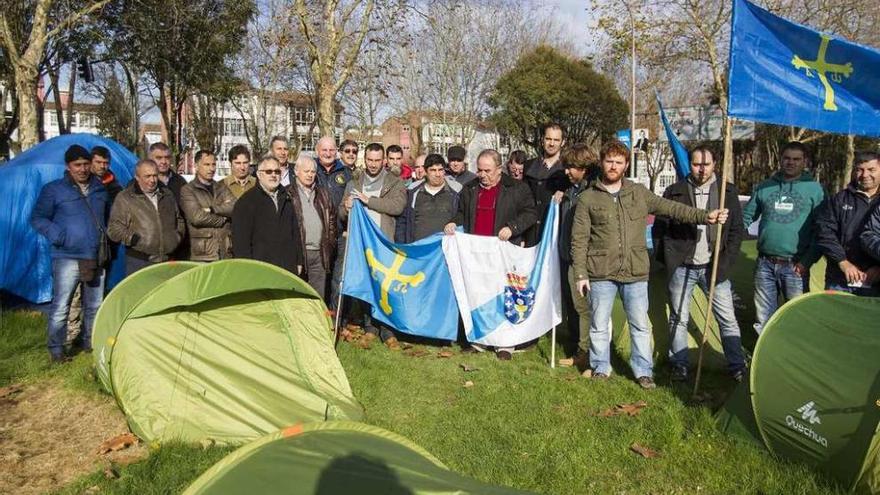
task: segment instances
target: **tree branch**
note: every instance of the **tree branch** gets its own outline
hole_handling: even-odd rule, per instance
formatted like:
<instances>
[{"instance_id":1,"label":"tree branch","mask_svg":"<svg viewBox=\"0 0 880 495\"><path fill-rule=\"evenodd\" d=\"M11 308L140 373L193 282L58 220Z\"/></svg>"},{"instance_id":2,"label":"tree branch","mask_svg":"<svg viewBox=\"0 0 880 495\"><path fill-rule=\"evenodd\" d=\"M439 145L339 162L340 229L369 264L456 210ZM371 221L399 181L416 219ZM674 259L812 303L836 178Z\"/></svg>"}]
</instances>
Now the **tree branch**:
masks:
<instances>
[{"instance_id":1,"label":"tree branch","mask_svg":"<svg viewBox=\"0 0 880 495\"><path fill-rule=\"evenodd\" d=\"M81 18L105 6L111 0L99 0L99 1L72 14L61 22L46 34L46 39L52 38L60 33L60 32L78 22Z\"/></svg>"}]
</instances>

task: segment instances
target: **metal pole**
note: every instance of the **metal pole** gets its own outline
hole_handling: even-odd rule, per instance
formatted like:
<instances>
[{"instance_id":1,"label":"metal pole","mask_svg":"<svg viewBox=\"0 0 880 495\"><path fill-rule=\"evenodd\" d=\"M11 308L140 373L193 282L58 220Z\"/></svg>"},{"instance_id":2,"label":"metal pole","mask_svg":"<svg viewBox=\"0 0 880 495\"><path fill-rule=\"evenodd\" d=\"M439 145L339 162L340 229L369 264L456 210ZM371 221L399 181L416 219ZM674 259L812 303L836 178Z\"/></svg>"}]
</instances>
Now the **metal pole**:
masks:
<instances>
[{"instance_id":1,"label":"metal pole","mask_svg":"<svg viewBox=\"0 0 880 495\"><path fill-rule=\"evenodd\" d=\"M636 94L636 35L633 10L630 0L626 0L626 4L629 15L631 27L631 116L630 125L630 167L632 167L633 178L637 178L637 172L635 144Z\"/></svg>"},{"instance_id":2,"label":"metal pole","mask_svg":"<svg viewBox=\"0 0 880 495\"><path fill-rule=\"evenodd\" d=\"M334 349L338 344L340 329L340 321L342 312L343 288L345 280L345 270L347 262L347 258L349 251L350 233L351 211L349 211L346 223L346 228L343 234L346 237L345 248L343 256L342 272L340 278L340 284L339 293L337 301L334 329Z\"/></svg>"}]
</instances>

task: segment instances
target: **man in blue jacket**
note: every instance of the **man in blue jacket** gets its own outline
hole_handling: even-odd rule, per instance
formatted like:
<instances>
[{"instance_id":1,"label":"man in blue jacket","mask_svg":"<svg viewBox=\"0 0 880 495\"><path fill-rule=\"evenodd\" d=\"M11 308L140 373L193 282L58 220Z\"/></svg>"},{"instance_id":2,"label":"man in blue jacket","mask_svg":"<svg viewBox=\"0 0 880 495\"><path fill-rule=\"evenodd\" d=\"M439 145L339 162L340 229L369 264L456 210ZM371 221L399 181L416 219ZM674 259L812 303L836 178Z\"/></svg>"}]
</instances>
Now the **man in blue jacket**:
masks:
<instances>
[{"instance_id":1,"label":"man in blue jacket","mask_svg":"<svg viewBox=\"0 0 880 495\"><path fill-rule=\"evenodd\" d=\"M70 303L77 285L82 284L83 323L81 332L72 345L86 352L91 351L91 335L94 318L103 298L104 280L104 268L98 264L98 254L101 237L105 235L108 199L107 191L101 181L90 172L91 158L89 151L79 145L72 145L65 153L66 171L64 177L46 184L41 191L31 215L31 226L51 243L53 282L53 294L48 323L48 348L53 364L65 361L64 348Z\"/></svg>"}]
</instances>

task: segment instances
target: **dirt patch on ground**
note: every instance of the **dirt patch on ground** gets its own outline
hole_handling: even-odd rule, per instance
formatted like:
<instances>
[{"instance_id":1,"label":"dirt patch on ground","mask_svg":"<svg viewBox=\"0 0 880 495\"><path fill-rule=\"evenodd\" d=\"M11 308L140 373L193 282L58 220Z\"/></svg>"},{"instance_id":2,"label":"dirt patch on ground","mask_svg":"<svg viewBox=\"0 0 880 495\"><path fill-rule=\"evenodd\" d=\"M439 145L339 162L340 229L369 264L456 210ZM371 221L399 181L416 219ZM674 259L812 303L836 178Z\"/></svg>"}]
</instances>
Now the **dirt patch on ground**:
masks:
<instances>
[{"instance_id":1,"label":"dirt patch on ground","mask_svg":"<svg viewBox=\"0 0 880 495\"><path fill-rule=\"evenodd\" d=\"M99 447L104 440L129 431L123 416L111 398L85 396L65 390L62 385L51 381L26 386L16 393L0 398L0 493L35 494L59 489L79 477L110 465L110 461L126 464L146 457L148 450L142 443L124 450L103 455L98 454Z\"/></svg>"}]
</instances>

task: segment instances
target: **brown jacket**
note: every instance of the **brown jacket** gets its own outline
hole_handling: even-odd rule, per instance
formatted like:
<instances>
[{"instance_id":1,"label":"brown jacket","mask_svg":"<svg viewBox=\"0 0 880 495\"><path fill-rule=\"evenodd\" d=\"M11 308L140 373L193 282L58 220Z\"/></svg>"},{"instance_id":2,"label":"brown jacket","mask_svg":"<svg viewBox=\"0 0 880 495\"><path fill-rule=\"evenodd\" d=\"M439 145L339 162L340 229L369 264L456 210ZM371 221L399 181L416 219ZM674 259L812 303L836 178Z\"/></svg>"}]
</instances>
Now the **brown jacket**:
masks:
<instances>
[{"instance_id":1,"label":"brown jacket","mask_svg":"<svg viewBox=\"0 0 880 495\"><path fill-rule=\"evenodd\" d=\"M211 190L196 178L191 181L182 188L180 194L180 206L186 221L190 244L189 259L196 261L215 261L219 259L231 258L231 230L229 217L236 198L227 187L215 181ZM218 212L228 212L227 217Z\"/></svg>"},{"instance_id":2,"label":"brown jacket","mask_svg":"<svg viewBox=\"0 0 880 495\"><path fill-rule=\"evenodd\" d=\"M400 178L386 171L379 197L371 197L366 207L381 214L380 228L388 239L393 239L396 228L396 219L404 210L406 206L406 187ZM362 173L355 177L347 184L342 201L338 208L338 215L341 221L347 221L348 211L344 206L345 199L352 190L362 191L366 173Z\"/></svg>"},{"instance_id":3,"label":"brown jacket","mask_svg":"<svg viewBox=\"0 0 880 495\"><path fill-rule=\"evenodd\" d=\"M108 236L114 241L126 246L130 254L136 256L138 253L153 262L161 262L169 259L169 254L173 252L183 238L185 225L172 192L169 188L160 185L158 191L158 210L141 190L134 179L124 190L117 195L112 207L108 225Z\"/></svg>"},{"instance_id":4,"label":"brown jacket","mask_svg":"<svg viewBox=\"0 0 880 495\"><path fill-rule=\"evenodd\" d=\"M337 243L337 220L336 209L331 200L327 189L316 184L315 188L314 205L321 219L323 226L320 244L320 248L322 264L326 272L330 272ZM306 252L305 243L305 231L301 199L297 190L298 184L295 178L294 183L287 187L288 192L292 200L299 227L299 237L301 241L300 249L304 253Z\"/></svg>"},{"instance_id":5,"label":"brown jacket","mask_svg":"<svg viewBox=\"0 0 880 495\"><path fill-rule=\"evenodd\" d=\"M233 175L229 174L223 180L219 182L227 186L236 199L241 197L246 192L256 185L256 179L250 175L246 177L246 181L244 185L240 185Z\"/></svg>"}]
</instances>

